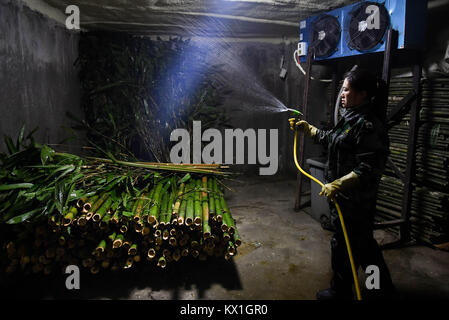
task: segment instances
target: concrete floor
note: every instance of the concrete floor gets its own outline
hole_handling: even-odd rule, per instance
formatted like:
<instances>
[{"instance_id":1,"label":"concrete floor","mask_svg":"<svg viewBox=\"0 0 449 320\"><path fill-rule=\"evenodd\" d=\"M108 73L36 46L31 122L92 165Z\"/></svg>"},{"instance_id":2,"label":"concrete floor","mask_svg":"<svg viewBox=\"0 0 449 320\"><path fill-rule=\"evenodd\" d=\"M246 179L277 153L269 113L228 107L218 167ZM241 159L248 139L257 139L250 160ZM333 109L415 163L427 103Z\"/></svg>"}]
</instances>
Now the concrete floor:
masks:
<instances>
[{"instance_id":1,"label":"concrete floor","mask_svg":"<svg viewBox=\"0 0 449 320\"><path fill-rule=\"evenodd\" d=\"M284 300L293 299L314 299L317 290L327 288L331 277L329 240L332 234L324 229L306 213L310 208L298 213L293 210L294 202L295 180L273 180L258 177L230 183L234 191L227 193L230 208L236 220L243 242L238 254L232 261L217 260L199 261L193 259L170 265L164 270L149 268L128 271L117 274L106 273L95 276L81 273L81 290L71 291L65 290L65 276L38 277L15 279L10 279L7 290L9 298L38 298L51 299L55 298L108 299L252 299ZM422 246L415 246L405 248L383 251L401 299L416 299L449 298L449 253ZM391 236L383 232L376 232L376 237L380 243L391 241Z\"/></svg>"}]
</instances>

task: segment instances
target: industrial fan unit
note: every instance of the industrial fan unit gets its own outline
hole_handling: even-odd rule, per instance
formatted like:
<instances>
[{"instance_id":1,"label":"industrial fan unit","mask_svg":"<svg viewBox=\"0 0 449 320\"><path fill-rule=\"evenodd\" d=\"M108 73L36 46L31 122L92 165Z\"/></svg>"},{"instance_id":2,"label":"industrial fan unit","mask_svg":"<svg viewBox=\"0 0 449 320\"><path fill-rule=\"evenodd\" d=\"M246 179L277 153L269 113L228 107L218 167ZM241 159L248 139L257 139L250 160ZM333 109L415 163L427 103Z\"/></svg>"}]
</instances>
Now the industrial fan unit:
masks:
<instances>
[{"instance_id":1,"label":"industrial fan unit","mask_svg":"<svg viewBox=\"0 0 449 320\"><path fill-rule=\"evenodd\" d=\"M398 31L398 49L419 49L423 47L425 38L425 32L424 28L427 8L427 0L375 0L371 1L364 1L316 15L310 17L300 22L300 41L298 45L298 56L303 63L306 59L308 47L314 47L314 60L334 59L369 53L381 52L385 50L387 30L392 28Z\"/></svg>"}]
</instances>

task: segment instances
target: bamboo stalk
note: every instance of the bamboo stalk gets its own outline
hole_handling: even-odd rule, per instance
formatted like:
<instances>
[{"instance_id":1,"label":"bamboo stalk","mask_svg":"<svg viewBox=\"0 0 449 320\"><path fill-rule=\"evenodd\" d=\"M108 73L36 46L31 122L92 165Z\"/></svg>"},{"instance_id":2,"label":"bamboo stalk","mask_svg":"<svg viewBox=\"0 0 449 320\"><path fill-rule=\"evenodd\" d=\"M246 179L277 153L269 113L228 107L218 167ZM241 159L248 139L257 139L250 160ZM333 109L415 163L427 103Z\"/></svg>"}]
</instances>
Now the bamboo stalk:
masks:
<instances>
[{"instance_id":1,"label":"bamboo stalk","mask_svg":"<svg viewBox=\"0 0 449 320\"><path fill-rule=\"evenodd\" d=\"M72 206L69 210L69 212L64 216L63 221L63 225L66 227L70 225L75 217L77 216L78 212L78 210L76 206Z\"/></svg>"},{"instance_id":2,"label":"bamboo stalk","mask_svg":"<svg viewBox=\"0 0 449 320\"><path fill-rule=\"evenodd\" d=\"M202 224L202 214L201 197L201 193L199 190L201 187L201 180L196 180L196 182L195 186L196 190L194 196L194 225L199 228Z\"/></svg>"},{"instance_id":3,"label":"bamboo stalk","mask_svg":"<svg viewBox=\"0 0 449 320\"><path fill-rule=\"evenodd\" d=\"M185 224L186 226L190 226L193 224L194 214L194 200L193 193L194 185L192 181L188 186L187 189L188 190L187 199L186 211Z\"/></svg>"}]
</instances>

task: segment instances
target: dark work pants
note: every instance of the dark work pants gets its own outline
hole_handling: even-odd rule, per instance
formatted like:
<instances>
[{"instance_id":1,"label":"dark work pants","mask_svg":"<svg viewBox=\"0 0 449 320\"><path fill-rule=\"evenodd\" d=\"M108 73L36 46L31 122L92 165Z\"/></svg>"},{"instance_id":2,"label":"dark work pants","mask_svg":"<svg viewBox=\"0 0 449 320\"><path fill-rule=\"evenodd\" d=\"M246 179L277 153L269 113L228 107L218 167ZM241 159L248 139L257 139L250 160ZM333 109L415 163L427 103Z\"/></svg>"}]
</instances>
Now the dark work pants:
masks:
<instances>
[{"instance_id":1,"label":"dark work pants","mask_svg":"<svg viewBox=\"0 0 449 320\"><path fill-rule=\"evenodd\" d=\"M374 265L379 268L380 276L380 290L372 289L366 291L369 296L375 298L387 298L394 292L394 288L388 268L385 262L379 246L373 235L373 224L370 218L365 216L365 219L350 219L354 216L348 207L341 206L346 228L350 242L356 271L360 265L364 271L370 265ZM335 228L335 232L331 240L331 261L332 269L334 274L332 279L331 286L341 298L353 299L353 292L352 290L354 282L346 244L337 211L333 205L331 205L331 214L332 222ZM362 292L365 287L364 283L359 285ZM358 212L359 216L364 213Z\"/></svg>"}]
</instances>

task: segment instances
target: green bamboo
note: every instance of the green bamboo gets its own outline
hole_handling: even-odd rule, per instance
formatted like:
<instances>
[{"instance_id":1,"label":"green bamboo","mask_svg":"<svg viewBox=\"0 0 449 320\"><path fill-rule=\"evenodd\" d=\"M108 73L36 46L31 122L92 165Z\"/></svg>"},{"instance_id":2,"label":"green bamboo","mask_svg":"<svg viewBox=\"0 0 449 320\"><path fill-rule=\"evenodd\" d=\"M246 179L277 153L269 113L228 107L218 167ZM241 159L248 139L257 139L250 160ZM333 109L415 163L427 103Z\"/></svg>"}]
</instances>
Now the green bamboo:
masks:
<instances>
[{"instance_id":1,"label":"green bamboo","mask_svg":"<svg viewBox=\"0 0 449 320\"><path fill-rule=\"evenodd\" d=\"M183 225L185 220L187 205L187 201L186 196L183 196L183 197L180 208L179 213L178 221L178 225Z\"/></svg>"},{"instance_id":2,"label":"green bamboo","mask_svg":"<svg viewBox=\"0 0 449 320\"><path fill-rule=\"evenodd\" d=\"M178 217L182 200L183 198L183 194L185 190L185 184L183 183L181 183L176 200L176 201L173 208L172 213L174 215L177 217Z\"/></svg>"},{"instance_id":3,"label":"green bamboo","mask_svg":"<svg viewBox=\"0 0 449 320\"><path fill-rule=\"evenodd\" d=\"M106 199L98 209L93 216L92 219L95 222L99 222L110 208L113 202L113 198L108 195L108 196Z\"/></svg>"},{"instance_id":4,"label":"green bamboo","mask_svg":"<svg viewBox=\"0 0 449 320\"><path fill-rule=\"evenodd\" d=\"M145 201L144 198L148 198L148 194L146 193L144 193L140 195L141 196L137 199L136 204L135 211L133 211L134 215L133 219L134 219L135 222L139 222L141 220L141 216L143 211L144 201Z\"/></svg>"},{"instance_id":5,"label":"green bamboo","mask_svg":"<svg viewBox=\"0 0 449 320\"><path fill-rule=\"evenodd\" d=\"M147 198L144 202L144 206L142 216L143 221L147 221L150 210L153 204L153 201L155 190L153 187L149 193L148 192Z\"/></svg>"},{"instance_id":6,"label":"green bamboo","mask_svg":"<svg viewBox=\"0 0 449 320\"><path fill-rule=\"evenodd\" d=\"M76 207L78 208L82 208L83 207L86 202L87 204L88 199L87 197L83 197L79 199L78 199L76 203Z\"/></svg>"},{"instance_id":7,"label":"green bamboo","mask_svg":"<svg viewBox=\"0 0 449 320\"><path fill-rule=\"evenodd\" d=\"M76 206L72 206L69 210L69 212L64 216L63 221L63 225L65 226L69 226L78 213L78 210Z\"/></svg>"},{"instance_id":8,"label":"green bamboo","mask_svg":"<svg viewBox=\"0 0 449 320\"><path fill-rule=\"evenodd\" d=\"M186 194L187 198L186 210L185 223L186 226L190 226L193 224L194 214L194 199L193 195L194 191L194 183L190 182L187 189L188 193Z\"/></svg>"},{"instance_id":9,"label":"green bamboo","mask_svg":"<svg viewBox=\"0 0 449 320\"><path fill-rule=\"evenodd\" d=\"M165 268L167 264L166 258L163 256L161 256L158 261L157 266L162 267L160 268Z\"/></svg>"},{"instance_id":10,"label":"green bamboo","mask_svg":"<svg viewBox=\"0 0 449 320\"><path fill-rule=\"evenodd\" d=\"M133 243L135 244L132 244L128 250L128 255L133 255L133 256L137 254L137 244Z\"/></svg>"},{"instance_id":11,"label":"green bamboo","mask_svg":"<svg viewBox=\"0 0 449 320\"><path fill-rule=\"evenodd\" d=\"M123 234L117 234L115 240L113 242L113 247L114 249L119 248L123 245L124 239L124 238Z\"/></svg>"},{"instance_id":12,"label":"green bamboo","mask_svg":"<svg viewBox=\"0 0 449 320\"><path fill-rule=\"evenodd\" d=\"M201 187L201 180L197 179L195 185L196 190L194 194L194 225L198 227L202 225L202 214L201 197L201 193L199 190Z\"/></svg>"},{"instance_id":13,"label":"green bamboo","mask_svg":"<svg viewBox=\"0 0 449 320\"><path fill-rule=\"evenodd\" d=\"M207 184L207 188L209 192L209 197L208 195L209 201L209 213L211 217L214 221L216 220L215 203L215 198L213 194L213 182L214 178L209 178Z\"/></svg>"},{"instance_id":14,"label":"green bamboo","mask_svg":"<svg viewBox=\"0 0 449 320\"><path fill-rule=\"evenodd\" d=\"M154 203L150 210L148 217L148 222L150 225L158 222L161 204L161 196L162 198L161 192L163 188L163 182L159 182L156 187L155 191L154 192L154 196L153 201Z\"/></svg>"},{"instance_id":15,"label":"green bamboo","mask_svg":"<svg viewBox=\"0 0 449 320\"><path fill-rule=\"evenodd\" d=\"M114 232L108 236L108 239L111 240L112 243L116 238L117 234L118 233Z\"/></svg>"},{"instance_id":16,"label":"green bamboo","mask_svg":"<svg viewBox=\"0 0 449 320\"><path fill-rule=\"evenodd\" d=\"M105 251L106 247L106 240L101 240L97 246L95 250L97 254L103 253Z\"/></svg>"},{"instance_id":17,"label":"green bamboo","mask_svg":"<svg viewBox=\"0 0 449 320\"><path fill-rule=\"evenodd\" d=\"M91 209L93 205L99 199L99 195L95 195L88 199L88 201L83 205L83 209L85 212L89 212Z\"/></svg>"},{"instance_id":18,"label":"green bamboo","mask_svg":"<svg viewBox=\"0 0 449 320\"><path fill-rule=\"evenodd\" d=\"M213 184L213 188L214 192L213 196L214 196L215 207L216 217L217 222L221 223L223 220L223 215L221 205L220 197L221 193L218 187L217 181L218 180L214 179Z\"/></svg>"},{"instance_id":19,"label":"green bamboo","mask_svg":"<svg viewBox=\"0 0 449 320\"><path fill-rule=\"evenodd\" d=\"M161 207L160 216L160 224L161 226L165 226L167 224L168 208L169 196L166 192L162 197Z\"/></svg>"},{"instance_id":20,"label":"green bamboo","mask_svg":"<svg viewBox=\"0 0 449 320\"><path fill-rule=\"evenodd\" d=\"M92 206L91 210L89 210L89 214L90 213L93 215L102 205L109 197L109 193L104 193Z\"/></svg>"},{"instance_id":21,"label":"green bamboo","mask_svg":"<svg viewBox=\"0 0 449 320\"><path fill-rule=\"evenodd\" d=\"M236 229L235 227L233 236L235 245L237 247L241 246L242 243L241 240L240 236L238 232L237 227Z\"/></svg>"},{"instance_id":22,"label":"green bamboo","mask_svg":"<svg viewBox=\"0 0 449 320\"><path fill-rule=\"evenodd\" d=\"M202 219L203 227L202 229L204 238L206 239L210 237L211 235L211 228L209 224L209 204L208 193L205 191L201 192L202 210ZM203 190L207 190L208 181L206 176L205 175L202 179Z\"/></svg>"}]
</instances>

